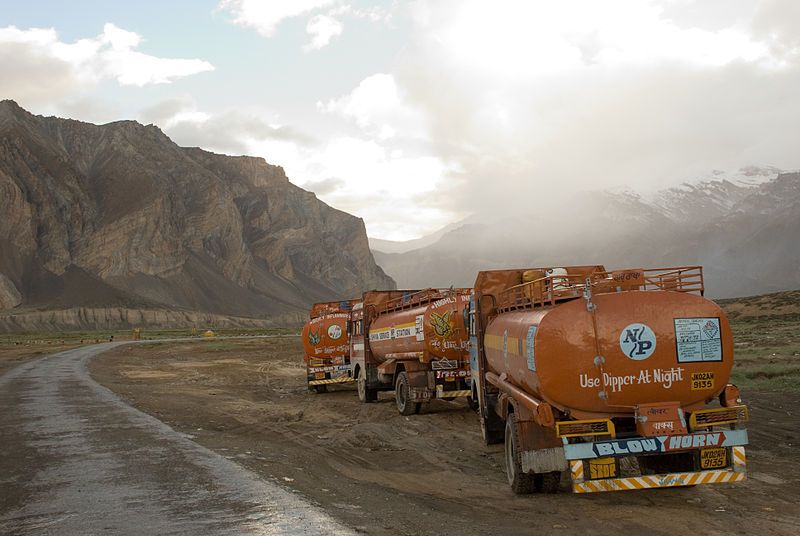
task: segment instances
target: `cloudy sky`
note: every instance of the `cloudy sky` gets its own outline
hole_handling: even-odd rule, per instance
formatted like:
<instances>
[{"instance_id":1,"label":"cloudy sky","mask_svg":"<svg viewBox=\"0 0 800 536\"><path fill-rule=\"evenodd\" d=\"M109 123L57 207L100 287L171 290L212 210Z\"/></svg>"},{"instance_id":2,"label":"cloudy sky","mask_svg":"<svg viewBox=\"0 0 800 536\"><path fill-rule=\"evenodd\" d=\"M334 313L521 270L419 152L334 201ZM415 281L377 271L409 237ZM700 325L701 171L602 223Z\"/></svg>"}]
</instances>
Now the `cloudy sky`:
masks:
<instances>
[{"instance_id":1,"label":"cloudy sky","mask_svg":"<svg viewBox=\"0 0 800 536\"><path fill-rule=\"evenodd\" d=\"M800 168L800 3L795 0L627 0L493 1L205 0L114 2L96 0L0 2L0 98L13 98L32 112L100 123L131 118L158 125L178 143L225 153L257 155L285 168L291 180L336 207L365 218L369 236L391 239L415 238L475 212L525 210L576 189L631 188L644 192L709 175L714 170L733 171L748 165Z\"/></svg>"}]
</instances>

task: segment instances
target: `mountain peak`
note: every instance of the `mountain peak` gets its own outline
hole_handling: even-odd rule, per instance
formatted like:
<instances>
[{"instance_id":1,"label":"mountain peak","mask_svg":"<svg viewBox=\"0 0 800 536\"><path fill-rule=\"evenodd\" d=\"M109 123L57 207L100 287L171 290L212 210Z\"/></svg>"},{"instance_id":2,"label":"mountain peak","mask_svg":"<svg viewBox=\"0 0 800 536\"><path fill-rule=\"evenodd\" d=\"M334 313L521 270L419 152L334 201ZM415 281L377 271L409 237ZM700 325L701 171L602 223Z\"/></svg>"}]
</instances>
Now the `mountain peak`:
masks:
<instances>
[{"instance_id":1,"label":"mountain peak","mask_svg":"<svg viewBox=\"0 0 800 536\"><path fill-rule=\"evenodd\" d=\"M0 126L10 122L32 117L30 113L21 107L19 105L16 101L8 99L0 100Z\"/></svg>"}]
</instances>

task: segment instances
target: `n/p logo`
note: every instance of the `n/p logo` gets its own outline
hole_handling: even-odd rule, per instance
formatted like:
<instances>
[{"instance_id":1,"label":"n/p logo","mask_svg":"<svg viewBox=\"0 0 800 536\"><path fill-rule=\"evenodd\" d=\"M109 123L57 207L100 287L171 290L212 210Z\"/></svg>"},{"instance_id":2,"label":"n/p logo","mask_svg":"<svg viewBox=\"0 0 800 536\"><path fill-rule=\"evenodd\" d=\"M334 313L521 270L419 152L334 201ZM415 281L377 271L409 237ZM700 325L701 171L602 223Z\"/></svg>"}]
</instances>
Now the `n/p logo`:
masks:
<instances>
[{"instance_id":1,"label":"n/p logo","mask_svg":"<svg viewBox=\"0 0 800 536\"><path fill-rule=\"evenodd\" d=\"M335 323L328 328L327 332L329 337L333 340L338 340L342 335L342 330L340 326Z\"/></svg>"},{"instance_id":2,"label":"n/p logo","mask_svg":"<svg viewBox=\"0 0 800 536\"><path fill-rule=\"evenodd\" d=\"M638 323L633 323L624 328L620 334L620 347L623 353L632 360L643 360L649 358L655 350L656 346L656 337L653 331L649 327L644 324Z\"/></svg>"}]
</instances>

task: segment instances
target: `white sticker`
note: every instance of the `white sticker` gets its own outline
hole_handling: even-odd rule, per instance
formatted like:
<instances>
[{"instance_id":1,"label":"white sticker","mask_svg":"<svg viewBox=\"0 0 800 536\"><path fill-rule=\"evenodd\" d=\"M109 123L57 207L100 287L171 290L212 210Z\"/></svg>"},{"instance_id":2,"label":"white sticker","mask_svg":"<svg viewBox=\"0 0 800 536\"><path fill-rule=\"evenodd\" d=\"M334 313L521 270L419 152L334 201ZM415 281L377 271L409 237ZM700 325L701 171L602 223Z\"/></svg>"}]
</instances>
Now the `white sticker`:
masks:
<instances>
[{"instance_id":1,"label":"white sticker","mask_svg":"<svg viewBox=\"0 0 800 536\"><path fill-rule=\"evenodd\" d=\"M536 371L534 348L534 343L535 335L538 327L534 325L529 327L527 334L526 340L527 362L529 370Z\"/></svg>"},{"instance_id":2,"label":"white sticker","mask_svg":"<svg viewBox=\"0 0 800 536\"><path fill-rule=\"evenodd\" d=\"M424 315L417 315L415 319L415 331L416 341L424 341Z\"/></svg>"},{"instance_id":3,"label":"white sticker","mask_svg":"<svg viewBox=\"0 0 800 536\"><path fill-rule=\"evenodd\" d=\"M719 318L713 317L709 318L674 318L676 343L677 359L679 363L711 361L722 361L721 331Z\"/></svg>"},{"instance_id":4,"label":"white sticker","mask_svg":"<svg viewBox=\"0 0 800 536\"><path fill-rule=\"evenodd\" d=\"M640 323L634 323L627 326L621 331L619 339L620 347L623 353L631 359L639 361L647 359L652 355L656 347L656 337L654 332L647 325Z\"/></svg>"},{"instance_id":5,"label":"white sticker","mask_svg":"<svg viewBox=\"0 0 800 536\"><path fill-rule=\"evenodd\" d=\"M327 332L329 337L333 340L338 340L342 335L342 330L340 326L335 323L328 328Z\"/></svg>"}]
</instances>

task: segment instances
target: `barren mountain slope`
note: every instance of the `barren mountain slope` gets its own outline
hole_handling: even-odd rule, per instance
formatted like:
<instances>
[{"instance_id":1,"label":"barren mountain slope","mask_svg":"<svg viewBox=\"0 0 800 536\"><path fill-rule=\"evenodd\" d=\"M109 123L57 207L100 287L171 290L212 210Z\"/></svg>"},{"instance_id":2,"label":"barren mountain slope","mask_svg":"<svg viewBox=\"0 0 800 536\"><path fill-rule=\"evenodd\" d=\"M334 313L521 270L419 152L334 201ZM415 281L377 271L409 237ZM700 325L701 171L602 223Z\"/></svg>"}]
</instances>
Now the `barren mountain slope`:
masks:
<instances>
[{"instance_id":1,"label":"barren mountain slope","mask_svg":"<svg viewBox=\"0 0 800 536\"><path fill-rule=\"evenodd\" d=\"M324 204L313 195L291 184L282 169L257 158L224 156L177 146L157 128L125 120L100 126L69 120L33 116L9 100L0 102L0 281L0 308L60 308L80 306L147 308L172 308L257 317L302 311L313 301L346 298L364 289L394 287L394 282L377 267L369 250L363 221Z\"/></svg>"}]
</instances>

